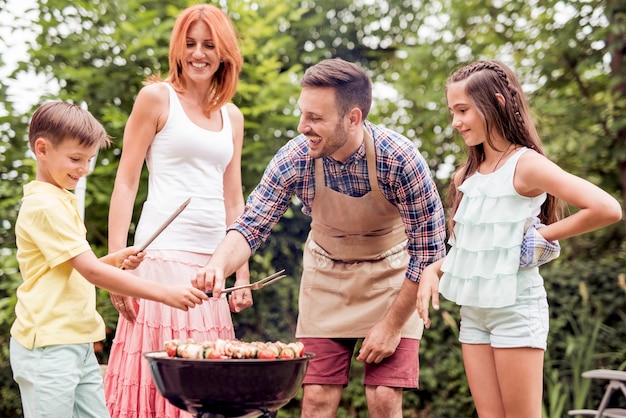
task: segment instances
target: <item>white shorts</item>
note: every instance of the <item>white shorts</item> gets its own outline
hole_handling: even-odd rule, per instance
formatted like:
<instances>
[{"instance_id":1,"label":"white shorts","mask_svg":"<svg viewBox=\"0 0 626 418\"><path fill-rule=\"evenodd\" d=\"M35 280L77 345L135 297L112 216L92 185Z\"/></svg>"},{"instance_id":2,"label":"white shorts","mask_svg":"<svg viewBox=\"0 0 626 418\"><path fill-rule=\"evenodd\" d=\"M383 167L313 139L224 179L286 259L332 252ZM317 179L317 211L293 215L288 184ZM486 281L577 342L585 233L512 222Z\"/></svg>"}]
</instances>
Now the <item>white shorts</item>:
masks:
<instances>
[{"instance_id":1,"label":"white shorts","mask_svg":"<svg viewBox=\"0 0 626 418\"><path fill-rule=\"evenodd\" d=\"M24 418L109 418L109 414L105 403L103 383L99 366L91 343L50 346L28 350L11 337L10 342L10 360L15 381L19 384Z\"/></svg>"},{"instance_id":2,"label":"white shorts","mask_svg":"<svg viewBox=\"0 0 626 418\"><path fill-rule=\"evenodd\" d=\"M459 339L461 343L472 344L489 344L493 347L500 348L513 348L526 347L546 349L549 326L549 310L546 292L544 286L534 286L523 291L517 298L514 305L500 308L480 308L469 306L462 306L460 312L461 318Z\"/></svg>"}]
</instances>

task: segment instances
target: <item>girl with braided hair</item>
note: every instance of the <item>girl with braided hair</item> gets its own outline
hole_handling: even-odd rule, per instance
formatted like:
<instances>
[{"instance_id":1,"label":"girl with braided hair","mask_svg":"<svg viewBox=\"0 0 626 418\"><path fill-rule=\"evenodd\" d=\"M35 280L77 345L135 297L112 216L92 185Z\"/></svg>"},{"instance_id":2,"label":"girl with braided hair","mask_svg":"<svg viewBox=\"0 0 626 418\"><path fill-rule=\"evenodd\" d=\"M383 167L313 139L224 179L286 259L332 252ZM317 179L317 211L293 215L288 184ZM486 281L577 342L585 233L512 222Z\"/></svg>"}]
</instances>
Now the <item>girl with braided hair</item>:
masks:
<instances>
[{"instance_id":1,"label":"girl with braided hair","mask_svg":"<svg viewBox=\"0 0 626 418\"><path fill-rule=\"evenodd\" d=\"M468 148L468 159L454 174L451 185L450 249L446 257L427 267L422 274L418 290L417 310L429 328L429 303L438 310L439 294L461 306L460 339L466 375L479 417L541 418L543 363L547 340L549 318L547 296L538 266L558 256L560 240L600 228L619 221L623 212L616 199L591 183L565 171L546 157L519 82L511 70L500 61L476 61L453 73L447 83L447 100L453 126L461 135ZM562 218L561 201L579 209L574 214Z\"/></svg>"}]
</instances>

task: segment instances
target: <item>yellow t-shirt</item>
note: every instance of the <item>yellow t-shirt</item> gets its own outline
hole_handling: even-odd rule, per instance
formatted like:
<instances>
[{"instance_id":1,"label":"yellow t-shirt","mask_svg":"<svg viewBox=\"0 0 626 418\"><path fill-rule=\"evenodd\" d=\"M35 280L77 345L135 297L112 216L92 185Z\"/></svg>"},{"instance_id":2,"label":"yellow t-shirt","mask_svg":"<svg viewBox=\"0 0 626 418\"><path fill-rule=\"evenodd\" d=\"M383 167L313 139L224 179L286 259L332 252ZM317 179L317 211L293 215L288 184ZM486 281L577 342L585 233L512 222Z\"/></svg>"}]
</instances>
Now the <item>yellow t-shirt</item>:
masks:
<instances>
[{"instance_id":1,"label":"yellow t-shirt","mask_svg":"<svg viewBox=\"0 0 626 418\"><path fill-rule=\"evenodd\" d=\"M96 287L74 270L68 260L91 249L86 237L86 229L78 211L75 194L45 182L34 181L24 186L24 195L15 226L17 249L17 259L24 282L17 289L16 319L11 329L11 336L27 349L52 345L89 343L105 339L105 328L103 319L96 310Z\"/></svg>"}]
</instances>

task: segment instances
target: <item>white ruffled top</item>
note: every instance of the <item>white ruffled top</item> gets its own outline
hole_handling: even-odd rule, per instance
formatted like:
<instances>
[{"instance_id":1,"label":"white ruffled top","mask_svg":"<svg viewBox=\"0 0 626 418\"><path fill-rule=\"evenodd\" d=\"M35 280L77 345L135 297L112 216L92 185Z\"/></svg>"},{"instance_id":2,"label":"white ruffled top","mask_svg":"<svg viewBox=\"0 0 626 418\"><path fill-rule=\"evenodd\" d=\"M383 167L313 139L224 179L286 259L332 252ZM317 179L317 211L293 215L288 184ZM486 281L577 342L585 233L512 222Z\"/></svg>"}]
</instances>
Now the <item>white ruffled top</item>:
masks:
<instances>
[{"instance_id":1,"label":"white ruffled top","mask_svg":"<svg viewBox=\"0 0 626 418\"><path fill-rule=\"evenodd\" d=\"M543 284L543 280L538 271L538 267L520 269L520 253L522 241L527 228L534 223L547 196L545 193L532 198L519 195L514 188L513 181L516 166L520 157L529 148L522 148L514 154L495 172L488 174L475 173L464 181L459 188L463 196L454 218L454 235L447 240L451 247L441 268L443 272L440 283L440 293L447 299L462 305L486 308L494 308L512 305L521 292L531 286Z\"/></svg>"}]
</instances>

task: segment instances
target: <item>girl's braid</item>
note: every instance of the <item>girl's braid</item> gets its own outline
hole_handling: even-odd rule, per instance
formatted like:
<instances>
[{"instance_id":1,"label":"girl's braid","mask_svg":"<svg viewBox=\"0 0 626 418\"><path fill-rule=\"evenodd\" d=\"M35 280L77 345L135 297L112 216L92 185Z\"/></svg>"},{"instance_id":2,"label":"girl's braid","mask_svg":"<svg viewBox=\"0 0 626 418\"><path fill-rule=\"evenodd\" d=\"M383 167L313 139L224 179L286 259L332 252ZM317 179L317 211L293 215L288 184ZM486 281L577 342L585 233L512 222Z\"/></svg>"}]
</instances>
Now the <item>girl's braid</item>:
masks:
<instances>
[{"instance_id":1,"label":"girl's braid","mask_svg":"<svg viewBox=\"0 0 626 418\"><path fill-rule=\"evenodd\" d=\"M492 70L496 72L501 81L505 84L509 91L511 99L511 104L513 112L513 117L519 131L520 132L527 132L522 114L519 107L518 98L518 91L516 87L512 85L508 76L506 72L502 68L502 67L496 64L492 64Z\"/></svg>"},{"instance_id":2,"label":"girl's braid","mask_svg":"<svg viewBox=\"0 0 626 418\"><path fill-rule=\"evenodd\" d=\"M476 61L458 72L452 81L458 81L463 80L474 74L484 70L490 70L494 72L509 91L511 105L513 112L513 120L520 132L525 132L527 131L524 120L520 111L518 100L518 89L513 85L512 85L508 76L501 66L494 62L484 61Z\"/></svg>"}]
</instances>

